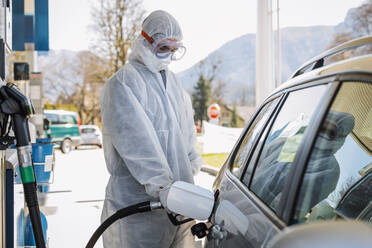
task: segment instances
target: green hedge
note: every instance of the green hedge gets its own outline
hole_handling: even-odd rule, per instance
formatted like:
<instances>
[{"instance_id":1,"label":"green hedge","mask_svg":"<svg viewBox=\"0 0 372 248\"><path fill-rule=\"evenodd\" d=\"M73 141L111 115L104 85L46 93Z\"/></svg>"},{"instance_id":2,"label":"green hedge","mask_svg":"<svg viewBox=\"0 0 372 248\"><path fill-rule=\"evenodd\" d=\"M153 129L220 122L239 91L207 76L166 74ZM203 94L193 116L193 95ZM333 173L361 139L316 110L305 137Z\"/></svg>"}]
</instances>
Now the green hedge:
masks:
<instances>
[{"instance_id":1,"label":"green hedge","mask_svg":"<svg viewBox=\"0 0 372 248\"><path fill-rule=\"evenodd\" d=\"M61 104L45 104L44 107L44 109L54 110L59 109L57 110L62 110L78 112L78 111L75 105Z\"/></svg>"}]
</instances>

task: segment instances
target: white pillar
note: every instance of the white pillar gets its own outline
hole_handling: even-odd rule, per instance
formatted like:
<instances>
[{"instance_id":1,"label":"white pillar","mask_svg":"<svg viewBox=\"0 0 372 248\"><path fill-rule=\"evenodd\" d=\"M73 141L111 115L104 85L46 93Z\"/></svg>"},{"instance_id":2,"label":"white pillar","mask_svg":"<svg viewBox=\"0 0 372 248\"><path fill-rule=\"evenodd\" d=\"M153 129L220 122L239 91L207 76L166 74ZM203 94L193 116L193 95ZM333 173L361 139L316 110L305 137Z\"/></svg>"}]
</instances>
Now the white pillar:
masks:
<instances>
[{"instance_id":1,"label":"white pillar","mask_svg":"<svg viewBox=\"0 0 372 248\"><path fill-rule=\"evenodd\" d=\"M273 46L273 39L272 16L272 0L257 0L257 22L256 45L256 79L255 83L256 93L256 105L262 104L262 102L275 87L274 63Z\"/></svg>"},{"instance_id":2,"label":"white pillar","mask_svg":"<svg viewBox=\"0 0 372 248\"><path fill-rule=\"evenodd\" d=\"M281 80L281 40L280 31L279 8L279 0L277 0L276 5L277 9L276 12L277 22L276 20L277 32L277 49L276 58L277 62L276 63L276 87L277 87L282 83Z\"/></svg>"}]
</instances>

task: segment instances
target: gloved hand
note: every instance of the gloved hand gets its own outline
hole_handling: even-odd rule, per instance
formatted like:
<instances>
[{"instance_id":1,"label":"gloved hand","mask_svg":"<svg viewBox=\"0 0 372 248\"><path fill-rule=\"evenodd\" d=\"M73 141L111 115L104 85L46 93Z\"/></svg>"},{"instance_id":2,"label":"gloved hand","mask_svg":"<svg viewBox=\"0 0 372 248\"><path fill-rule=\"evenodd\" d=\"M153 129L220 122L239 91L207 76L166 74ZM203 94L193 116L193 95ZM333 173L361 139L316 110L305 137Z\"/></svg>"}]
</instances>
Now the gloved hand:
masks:
<instances>
[{"instance_id":1,"label":"gloved hand","mask_svg":"<svg viewBox=\"0 0 372 248\"><path fill-rule=\"evenodd\" d=\"M166 210L167 208L167 202L168 194L170 189L170 185L166 187L159 192L159 198L162 205Z\"/></svg>"}]
</instances>

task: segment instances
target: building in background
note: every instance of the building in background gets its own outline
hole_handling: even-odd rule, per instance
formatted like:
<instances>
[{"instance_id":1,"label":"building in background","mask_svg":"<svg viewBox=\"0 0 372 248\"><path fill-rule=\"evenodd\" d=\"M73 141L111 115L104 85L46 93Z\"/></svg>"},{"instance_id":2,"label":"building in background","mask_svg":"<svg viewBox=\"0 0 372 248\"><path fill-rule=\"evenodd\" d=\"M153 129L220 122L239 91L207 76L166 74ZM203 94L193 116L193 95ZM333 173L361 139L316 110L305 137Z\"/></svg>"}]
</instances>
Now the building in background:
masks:
<instances>
[{"instance_id":1,"label":"building in background","mask_svg":"<svg viewBox=\"0 0 372 248\"><path fill-rule=\"evenodd\" d=\"M240 128L244 127L247 122L250 118L254 112L255 108L250 106L235 106L222 104L221 107L221 112L219 120L219 124L220 126L229 127L236 127ZM232 125L232 121L234 113L235 110L236 120L236 126Z\"/></svg>"},{"instance_id":2,"label":"building in background","mask_svg":"<svg viewBox=\"0 0 372 248\"><path fill-rule=\"evenodd\" d=\"M10 75L8 81L17 84L21 91L32 100L36 113L30 121L35 125L38 138L43 135L43 89L42 74L39 72L37 64L37 52L49 52L49 25L48 0L18 0L12 2L10 5L12 17L12 29L18 31L13 33L11 37L12 51L9 63Z\"/></svg>"}]
</instances>

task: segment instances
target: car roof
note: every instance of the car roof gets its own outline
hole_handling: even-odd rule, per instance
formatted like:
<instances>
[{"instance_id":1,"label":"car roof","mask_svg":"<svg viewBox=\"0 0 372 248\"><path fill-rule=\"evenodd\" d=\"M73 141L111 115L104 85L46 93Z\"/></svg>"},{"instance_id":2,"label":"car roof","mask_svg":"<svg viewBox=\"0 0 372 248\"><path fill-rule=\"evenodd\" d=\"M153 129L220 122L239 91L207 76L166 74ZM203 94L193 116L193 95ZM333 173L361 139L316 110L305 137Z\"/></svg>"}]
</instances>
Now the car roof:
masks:
<instances>
[{"instance_id":1,"label":"car roof","mask_svg":"<svg viewBox=\"0 0 372 248\"><path fill-rule=\"evenodd\" d=\"M60 110L44 110L44 113L49 114L57 114L61 115L64 114L68 114L77 115L77 113L72 111Z\"/></svg>"},{"instance_id":2,"label":"car roof","mask_svg":"<svg viewBox=\"0 0 372 248\"><path fill-rule=\"evenodd\" d=\"M292 75L290 79L274 90L273 90L265 100L280 92L284 90L295 86L304 85L317 78L335 76L339 74L346 73L361 72L366 73L372 75L372 54L357 56L339 61L323 66L324 59L339 53L352 49L367 45L372 45L372 36L367 36L360 38L356 39L346 42L326 51L319 55L311 59L305 63ZM307 72L301 72L306 70L311 69Z\"/></svg>"},{"instance_id":3,"label":"car roof","mask_svg":"<svg viewBox=\"0 0 372 248\"><path fill-rule=\"evenodd\" d=\"M372 36L365 36L348 41L334 47L330 49L325 51L309 60L299 67L291 77L292 78L302 74L310 69L313 70L317 68L323 67L325 59L326 59L334 55L339 54L342 52L346 52L346 51L368 45L372 45Z\"/></svg>"},{"instance_id":4,"label":"car roof","mask_svg":"<svg viewBox=\"0 0 372 248\"><path fill-rule=\"evenodd\" d=\"M309 80L315 78L321 78L336 75L342 73L349 73L351 74L356 72L360 72L367 73L372 75L372 55L361 56L352 58L334 63L314 70L300 75L290 79L274 90L270 94L268 98L274 95L283 90L296 86L303 85L309 83Z\"/></svg>"}]
</instances>

